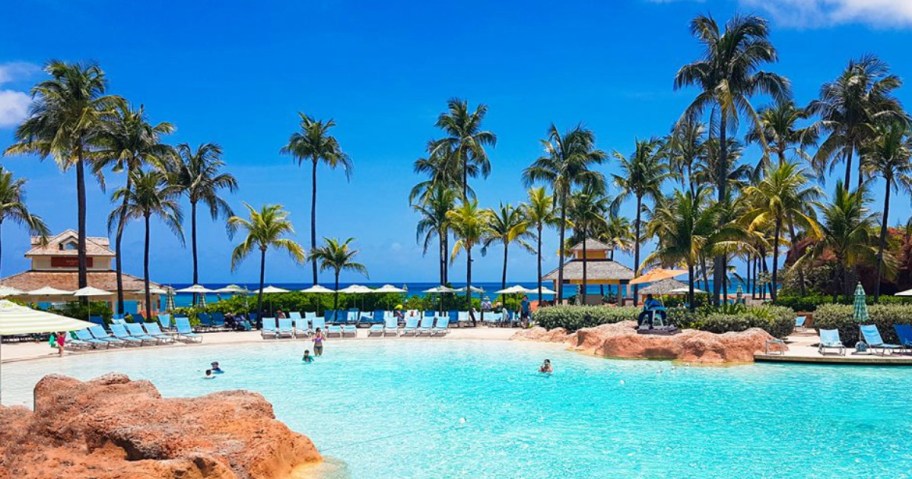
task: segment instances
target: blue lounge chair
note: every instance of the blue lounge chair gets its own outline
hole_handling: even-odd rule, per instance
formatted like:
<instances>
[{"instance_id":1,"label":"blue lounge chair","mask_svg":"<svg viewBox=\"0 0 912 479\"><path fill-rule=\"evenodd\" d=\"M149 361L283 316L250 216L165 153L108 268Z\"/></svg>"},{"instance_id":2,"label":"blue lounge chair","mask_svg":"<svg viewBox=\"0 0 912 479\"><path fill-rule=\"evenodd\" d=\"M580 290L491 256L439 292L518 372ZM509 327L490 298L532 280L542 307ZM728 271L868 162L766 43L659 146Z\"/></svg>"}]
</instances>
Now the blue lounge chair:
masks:
<instances>
[{"instance_id":1,"label":"blue lounge chair","mask_svg":"<svg viewBox=\"0 0 912 479\"><path fill-rule=\"evenodd\" d=\"M140 346L143 344L143 340L130 336L126 330L125 325L119 324L112 324L110 327L112 333L116 338L121 340L130 345Z\"/></svg>"},{"instance_id":2,"label":"blue lounge chair","mask_svg":"<svg viewBox=\"0 0 912 479\"><path fill-rule=\"evenodd\" d=\"M104 326L105 324L104 320L103 320L102 316L90 315L89 318L89 322L90 322L97 325Z\"/></svg>"},{"instance_id":3,"label":"blue lounge chair","mask_svg":"<svg viewBox=\"0 0 912 479\"><path fill-rule=\"evenodd\" d=\"M450 321L449 315L444 316L438 316L435 327L432 329L431 334L433 336L443 336L447 334L449 330L448 328Z\"/></svg>"},{"instance_id":4,"label":"blue lounge chair","mask_svg":"<svg viewBox=\"0 0 912 479\"><path fill-rule=\"evenodd\" d=\"M96 325L89 328L89 331L94 338L106 342L110 345L121 346L125 346L126 342L114 337L111 337L104 329L104 328L98 325Z\"/></svg>"},{"instance_id":5,"label":"blue lounge chair","mask_svg":"<svg viewBox=\"0 0 912 479\"><path fill-rule=\"evenodd\" d=\"M326 337L337 336L341 338L343 334L343 331L341 326L334 324L328 326L326 330Z\"/></svg>"},{"instance_id":6,"label":"blue lounge chair","mask_svg":"<svg viewBox=\"0 0 912 479\"><path fill-rule=\"evenodd\" d=\"M199 327L208 329L212 327L211 317L208 313L202 312L198 314Z\"/></svg>"},{"instance_id":7,"label":"blue lounge chair","mask_svg":"<svg viewBox=\"0 0 912 479\"><path fill-rule=\"evenodd\" d=\"M431 335L433 330L434 322L437 316L428 316L426 315L421 318L420 325L417 329L416 334L417 336L426 335Z\"/></svg>"},{"instance_id":8,"label":"blue lounge chair","mask_svg":"<svg viewBox=\"0 0 912 479\"><path fill-rule=\"evenodd\" d=\"M77 338L74 338L68 335L64 344L64 348L70 350L78 350L91 349L92 345Z\"/></svg>"},{"instance_id":9,"label":"blue lounge chair","mask_svg":"<svg viewBox=\"0 0 912 479\"><path fill-rule=\"evenodd\" d=\"M360 320L361 315L359 310L355 308L351 308L347 310L346 320L346 324L357 324Z\"/></svg>"},{"instance_id":10,"label":"blue lounge chair","mask_svg":"<svg viewBox=\"0 0 912 479\"><path fill-rule=\"evenodd\" d=\"M798 328L804 328L805 326L806 321L806 317L804 316L797 316L795 319L795 327Z\"/></svg>"},{"instance_id":11,"label":"blue lounge chair","mask_svg":"<svg viewBox=\"0 0 912 479\"><path fill-rule=\"evenodd\" d=\"M142 343L157 344L161 342L158 338L153 337L147 334L143 328L142 323L131 323L126 325L125 324L128 334L132 337L140 340Z\"/></svg>"},{"instance_id":12,"label":"blue lounge chair","mask_svg":"<svg viewBox=\"0 0 912 479\"><path fill-rule=\"evenodd\" d=\"M171 318L171 314L158 314L158 320L159 324L162 330L170 330L172 326Z\"/></svg>"},{"instance_id":13,"label":"blue lounge chair","mask_svg":"<svg viewBox=\"0 0 912 479\"><path fill-rule=\"evenodd\" d=\"M171 343L175 340L172 336L165 333L161 330L158 323L150 322L152 323L144 323L143 326L147 334L152 337L157 339L161 343Z\"/></svg>"},{"instance_id":14,"label":"blue lounge chair","mask_svg":"<svg viewBox=\"0 0 912 479\"><path fill-rule=\"evenodd\" d=\"M299 312L291 312L290 315L294 322L294 333L296 338L306 338L311 334L311 330L309 325L309 321L301 316Z\"/></svg>"},{"instance_id":15,"label":"blue lounge chair","mask_svg":"<svg viewBox=\"0 0 912 479\"><path fill-rule=\"evenodd\" d=\"M322 317L314 316L312 319L311 326L314 333L317 329L321 329L322 332L326 332L326 318Z\"/></svg>"},{"instance_id":16,"label":"blue lounge chair","mask_svg":"<svg viewBox=\"0 0 912 479\"><path fill-rule=\"evenodd\" d=\"M104 347L106 350L109 346L111 344L107 341L100 340L92 337L91 333L86 329L74 331L78 339L94 348Z\"/></svg>"},{"instance_id":17,"label":"blue lounge chair","mask_svg":"<svg viewBox=\"0 0 912 479\"><path fill-rule=\"evenodd\" d=\"M820 340L818 348L818 352L822 355L826 353L826 349L837 349L839 355L845 355L845 348L840 338L838 329L827 330L821 329L819 333Z\"/></svg>"},{"instance_id":18,"label":"blue lounge chair","mask_svg":"<svg viewBox=\"0 0 912 479\"><path fill-rule=\"evenodd\" d=\"M278 334L276 328L276 319L273 317L264 317L262 322L261 335L264 339L267 338L272 338L274 339L278 337Z\"/></svg>"},{"instance_id":19,"label":"blue lounge chair","mask_svg":"<svg viewBox=\"0 0 912 479\"><path fill-rule=\"evenodd\" d=\"M452 326L458 326L459 322L459 312L456 310L452 310L448 311L449 324Z\"/></svg>"},{"instance_id":20,"label":"blue lounge chair","mask_svg":"<svg viewBox=\"0 0 912 479\"><path fill-rule=\"evenodd\" d=\"M212 327L220 329L224 329L226 327L224 314L220 312L213 312L211 315L211 321Z\"/></svg>"},{"instance_id":21,"label":"blue lounge chair","mask_svg":"<svg viewBox=\"0 0 912 479\"><path fill-rule=\"evenodd\" d=\"M416 316L407 317L405 325L400 333L400 336L416 336L419 322L419 318Z\"/></svg>"},{"instance_id":22,"label":"blue lounge chair","mask_svg":"<svg viewBox=\"0 0 912 479\"><path fill-rule=\"evenodd\" d=\"M357 336L357 328L355 324L347 324L342 326L342 337L348 336L355 337Z\"/></svg>"},{"instance_id":23,"label":"blue lounge chair","mask_svg":"<svg viewBox=\"0 0 912 479\"><path fill-rule=\"evenodd\" d=\"M893 326L898 338L901 345L908 351L912 350L912 325L908 324L897 324Z\"/></svg>"},{"instance_id":24,"label":"blue lounge chair","mask_svg":"<svg viewBox=\"0 0 912 479\"><path fill-rule=\"evenodd\" d=\"M374 325L378 325L378 324L382 326L384 323L385 311L379 309L374 311L369 322Z\"/></svg>"},{"instance_id":25,"label":"blue lounge chair","mask_svg":"<svg viewBox=\"0 0 912 479\"><path fill-rule=\"evenodd\" d=\"M385 317L385 325L383 329L384 336L394 335L392 336L398 336L399 332L398 325L398 319L394 315L390 315Z\"/></svg>"},{"instance_id":26,"label":"blue lounge chair","mask_svg":"<svg viewBox=\"0 0 912 479\"><path fill-rule=\"evenodd\" d=\"M879 349L881 354L885 354L887 350L892 351L904 349L901 345L889 344L885 344L882 339L876 325L861 325L860 330L865 342L866 342L871 349L875 351Z\"/></svg>"},{"instance_id":27,"label":"blue lounge chair","mask_svg":"<svg viewBox=\"0 0 912 479\"><path fill-rule=\"evenodd\" d=\"M340 325L344 324L347 320L347 312L344 310L335 310L332 321L332 325Z\"/></svg>"},{"instance_id":28,"label":"blue lounge chair","mask_svg":"<svg viewBox=\"0 0 912 479\"><path fill-rule=\"evenodd\" d=\"M282 338L282 337L293 338L294 336L294 330L292 320L288 318L279 318L278 321L278 327L276 331L277 337Z\"/></svg>"},{"instance_id":29,"label":"blue lounge chair","mask_svg":"<svg viewBox=\"0 0 912 479\"><path fill-rule=\"evenodd\" d=\"M174 317L177 334L177 340L184 342L202 342L202 336L193 332L188 317Z\"/></svg>"},{"instance_id":30,"label":"blue lounge chair","mask_svg":"<svg viewBox=\"0 0 912 479\"><path fill-rule=\"evenodd\" d=\"M374 311L372 321L374 324L371 325L368 331L368 337L375 336L384 336L384 311L380 310ZM380 324L376 323L378 317L380 320Z\"/></svg>"}]
</instances>

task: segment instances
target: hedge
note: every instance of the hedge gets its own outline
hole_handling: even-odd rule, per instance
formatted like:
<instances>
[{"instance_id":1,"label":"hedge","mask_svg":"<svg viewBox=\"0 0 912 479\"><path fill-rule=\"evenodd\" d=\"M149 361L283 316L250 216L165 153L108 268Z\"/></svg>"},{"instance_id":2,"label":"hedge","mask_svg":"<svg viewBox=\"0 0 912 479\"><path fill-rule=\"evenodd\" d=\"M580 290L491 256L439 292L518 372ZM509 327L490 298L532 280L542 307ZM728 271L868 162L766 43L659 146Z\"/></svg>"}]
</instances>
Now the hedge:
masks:
<instances>
[{"instance_id":1,"label":"hedge","mask_svg":"<svg viewBox=\"0 0 912 479\"><path fill-rule=\"evenodd\" d=\"M549 330L560 327L572 332L582 328L593 327L603 324L615 323L628 320L636 320L641 309L636 307L620 307L559 305L541 308L534 313L533 319L539 325Z\"/></svg>"},{"instance_id":2,"label":"hedge","mask_svg":"<svg viewBox=\"0 0 912 479\"><path fill-rule=\"evenodd\" d=\"M779 295L776 301L776 305L789 307L795 311L808 312L815 312L820 306L828 304L837 304L850 305L854 304L854 296L838 296L834 302L833 295L809 294L804 296L798 295ZM879 304L907 304L912 305L912 297L881 296L879 299ZM866 299L867 305L874 305L873 295L867 295Z\"/></svg>"},{"instance_id":3,"label":"hedge","mask_svg":"<svg viewBox=\"0 0 912 479\"><path fill-rule=\"evenodd\" d=\"M854 306L830 304L820 306L814 314L814 326L818 329L838 329L842 342L851 347L859 341L859 323L854 318ZM893 328L894 324L912 324L912 305L872 305L867 307L870 320L864 324L873 324L877 326L882 338L885 342L894 344L898 341Z\"/></svg>"}]
</instances>

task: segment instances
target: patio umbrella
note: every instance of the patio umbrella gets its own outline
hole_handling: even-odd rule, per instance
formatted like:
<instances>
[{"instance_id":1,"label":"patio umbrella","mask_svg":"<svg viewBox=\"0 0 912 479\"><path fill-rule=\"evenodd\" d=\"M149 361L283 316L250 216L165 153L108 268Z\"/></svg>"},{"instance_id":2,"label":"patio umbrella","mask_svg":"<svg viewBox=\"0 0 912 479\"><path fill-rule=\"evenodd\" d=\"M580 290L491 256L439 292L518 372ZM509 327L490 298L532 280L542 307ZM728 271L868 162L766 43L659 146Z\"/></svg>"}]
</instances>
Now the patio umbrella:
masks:
<instances>
[{"instance_id":1,"label":"patio umbrella","mask_svg":"<svg viewBox=\"0 0 912 479\"><path fill-rule=\"evenodd\" d=\"M682 288L675 288L668 291L668 294L688 294L690 290L686 287ZM706 292L700 289L696 288L694 288L694 294L702 294L706 293Z\"/></svg>"},{"instance_id":2,"label":"patio umbrella","mask_svg":"<svg viewBox=\"0 0 912 479\"><path fill-rule=\"evenodd\" d=\"M471 287L471 292L481 294L485 293L485 290L482 288L474 286ZM454 290L454 292L458 293L462 293L466 292L466 287L462 287Z\"/></svg>"},{"instance_id":3,"label":"patio umbrella","mask_svg":"<svg viewBox=\"0 0 912 479\"><path fill-rule=\"evenodd\" d=\"M398 288L390 284L386 284L373 291L376 293L404 293L408 291L406 289Z\"/></svg>"},{"instance_id":4,"label":"patio umbrella","mask_svg":"<svg viewBox=\"0 0 912 479\"><path fill-rule=\"evenodd\" d=\"M263 288L262 291L263 294L270 294L287 293L291 291L270 285ZM252 292L255 294L259 294L262 290L256 290Z\"/></svg>"},{"instance_id":5,"label":"patio umbrella","mask_svg":"<svg viewBox=\"0 0 912 479\"><path fill-rule=\"evenodd\" d=\"M73 291L60 290L49 286L44 287L30 291L25 294L32 296L69 296L73 294Z\"/></svg>"},{"instance_id":6,"label":"patio umbrella","mask_svg":"<svg viewBox=\"0 0 912 479\"><path fill-rule=\"evenodd\" d=\"M912 296L912 289L908 290L896 293L895 296ZM4 294L0 293L0 297L1 296ZM0 291L2 291L2 288L0 288Z\"/></svg>"},{"instance_id":7,"label":"patio umbrella","mask_svg":"<svg viewBox=\"0 0 912 479\"><path fill-rule=\"evenodd\" d=\"M365 294L374 293L375 291L363 285L353 284L339 290L338 293L353 294ZM361 306L363 310L363 297L362 299Z\"/></svg>"},{"instance_id":8,"label":"patio umbrella","mask_svg":"<svg viewBox=\"0 0 912 479\"><path fill-rule=\"evenodd\" d=\"M524 287L520 285L515 285L510 287L493 292L500 295L513 294L526 294L531 292L533 290L529 290ZM537 292L537 288L535 291Z\"/></svg>"},{"instance_id":9,"label":"patio umbrella","mask_svg":"<svg viewBox=\"0 0 912 479\"><path fill-rule=\"evenodd\" d=\"M314 286L300 290L301 293L318 294L327 294L334 293L335 291L320 285L312 285Z\"/></svg>"},{"instance_id":10,"label":"patio umbrella","mask_svg":"<svg viewBox=\"0 0 912 479\"><path fill-rule=\"evenodd\" d=\"M113 293L89 286L76 290L73 294L73 296L78 297L109 297L113 295Z\"/></svg>"},{"instance_id":11,"label":"patio umbrella","mask_svg":"<svg viewBox=\"0 0 912 479\"><path fill-rule=\"evenodd\" d=\"M166 290L166 308L168 311L172 311L176 309L175 304L175 290L169 286Z\"/></svg>"},{"instance_id":12,"label":"patio umbrella","mask_svg":"<svg viewBox=\"0 0 912 479\"><path fill-rule=\"evenodd\" d=\"M457 292L457 290L444 285L440 285L423 291L423 293L430 294L438 294L438 308L441 313L443 308L441 294L453 293Z\"/></svg>"},{"instance_id":13,"label":"patio umbrella","mask_svg":"<svg viewBox=\"0 0 912 479\"><path fill-rule=\"evenodd\" d=\"M859 322L866 322L869 318L865 300L866 295L863 287L860 282L857 285L855 292L854 309L854 319Z\"/></svg>"},{"instance_id":14,"label":"patio umbrella","mask_svg":"<svg viewBox=\"0 0 912 479\"><path fill-rule=\"evenodd\" d=\"M194 284L194 285L184 288L175 291L178 293L189 294L194 294L194 305L198 305L198 302L202 303L202 306L205 306L205 299L201 295L208 293L214 293L215 291L204 286L199 284Z\"/></svg>"},{"instance_id":15,"label":"patio umbrella","mask_svg":"<svg viewBox=\"0 0 912 479\"><path fill-rule=\"evenodd\" d=\"M741 285L739 284L736 291L736 304L740 304L743 298L743 291Z\"/></svg>"},{"instance_id":16,"label":"patio umbrella","mask_svg":"<svg viewBox=\"0 0 912 479\"><path fill-rule=\"evenodd\" d=\"M25 292L16 288L8 286L0 286L0 297L15 296L20 296L25 294Z\"/></svg>"},{"instance_id":17,"label":"patio umbrella","mask_svg":"<svg viewBox=\"0 0 912 479\"><path fill-rule=\"evenodd\" d=\"M654 282L676 277L687 273L687 270L657 268L631 280L629 284L632 285Z\"/></svg>"},{"instance_id":18,"label":"patio umbrella","mask_svg":"<svg viewBox=\"0 0 912 479\"><path fill-rule=\"evenodd\" d=\"M244 294L249 291L245 288L235 284L232 284L212 291L217 294Z\"/></svg>"}]
</instances>

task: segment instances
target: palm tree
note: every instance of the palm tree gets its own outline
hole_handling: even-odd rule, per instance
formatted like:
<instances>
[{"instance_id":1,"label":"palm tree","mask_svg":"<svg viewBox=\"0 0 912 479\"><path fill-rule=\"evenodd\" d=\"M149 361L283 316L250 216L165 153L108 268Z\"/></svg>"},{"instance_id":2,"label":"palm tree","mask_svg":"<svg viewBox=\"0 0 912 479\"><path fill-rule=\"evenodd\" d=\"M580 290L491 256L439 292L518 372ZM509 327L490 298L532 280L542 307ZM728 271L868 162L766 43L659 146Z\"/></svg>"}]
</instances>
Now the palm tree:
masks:
<instances>
[{"instance_id":1,"label":"palm tree","mask_svg":"<svg viewBox=\"0 0 912 479\"><path fill-rule=\"evenodd\" d=\"M610 201L605 195L603 189L587 184L580 190L574 193L571 197L568 212L568 219L572 225L576 238L582 245L582 256L583 266L582 270L581 299L585 305L585 299L588 292L587 261L588 261L586 243L591 233L605 230L607 226L605 218L610 208Z\"/></svg>"},{"instance_id":2,"label":"palm tree","mask_svg":"<svg viewBox=\"0 0 912 479\"><path fill-rule=\"evenodd\" d=\"M686 119L676 127L666 141L668 158L670 170L678 179L683 187L687 187L693 192L697 186L694 176L695 165L706 156L706 126L699 121Z\"/></svg>"},{"instance_id":3,"label":"palm tree","mask_svg":"<svg viewBox=\"0 0 912 479\"><path fill-rule=\"evenodd\" d=\"M663 160L664 155L662 143L657 138L648 140L637 140L635 150L629 158L615 151L614 156L619 160L622 173L618 175L613 175L615 184L620 190L612 206L612 211L617 211L621 202L630 197L636 198L636 214L634 222L634 266L638 276L640 261L640 249L642 226L642 213L649 210L643 201L649 199L656 203L662 196L660 189L665 179L669 177L667 166ZM638 285L634 285L634 305L638 304Z\"/></svg>"},{"instance_id":4,"label":"palm tree","mask_svg":"<svg viewBox=\"0 0 912 479\"><path fill-rule=\"evenodd\" d=\"M120 188L113 193L112 200L121 202L110 214L108 218L108 230L118 227L121 220L142 219L144 224L144 273L145 307L146 318L151 318L151 301L149 265L150 243L150 224L152 216L159 217L183 243L184 239L181 226L182 220L182 214L177 199L180 191L168 181L168 175L162 171L154 170L148 172L138 169L132 172L132 189Z\"/></svg>"},{"instance_id":5,"label":"palm tree","mask_svg":"<svg viewBox=\"0 0 912 479\"><path fill-rule=\"evenodd\" d=\"M803 155L803 149L815 143L817 139L817 128L802 128L798 126L799 122L808 118L808 112L804 109L796 107L793 100L785 99L770 106L763 108L758 112L760 127L760 131L751 130L746 134L745 138L748 143L759 143L761 131L770 150L776 153L779 163L787 162L786 153L791 150Z\"/></svg>"},{"instance_id":6,"label":"palm tree","mask_svg":"<svg viewBox=\"0 0 912 479\"><path fill-rule=\"evenodd\" d=\"M440 285L445 285L448 281L448 275L447 264L449 227L446 213L455 206L457 191L442 184L438 184L429 190L429 195L413 207L421 216L416 229L416 240L423 244L423 253L426 254L429 246L435 235L438 241Z\"/></svg>"},{"instance_id":7,"label":"palm tree","mask_svg":"<svg viewBox=\"0 0 912 479\"><path fill-rule=\"evenodd\" d=\"M363 264L353 261L354 257L358 255L358 251L348 247L355 238L349 238L342 243L338 239L324 238L324 246L317 248L311 252L311 257L317 259L320 263L321 270L333 269L334 273L335 287L334 310L338 309L339 283L339 278L341 270L348 270L360 273L367 277L369 276L366 268Z\"/></svg>"},{"instance_id":8,"label":"palm tree","mask_svg":"<svg viewBox=\"0 0 912 479\"><path fill-rule=\"evenodd\" d=\"M628 218L614 214L609 211L609 215L606 219L606 224L604 229L599 236L600 240L610 247L608 260L614 261L614 255L616 250L632 252L636 241L636 235L634 234L633 227Z\"/></svg>"},{"instance_id":9,"label":"palm tree","mask_svg":"<svg viewBox=\"0 0 912 479\"><path fill-rule=\"evenodd\" d=\"M554 198L546 193L545 187L539 187L528 189L528 203L523 204L524 215L531 227L534 227L535 231L537 266L537 277L538 299L539 305L542 301L542 246L543 230L545 226L552 226L557 224L557 217L555 213L554 202Z\"/></svg>"},{"instance_id":10,"label":"palm tree","mask_svg":"<svg viewBox=\"0 0 912 479\"><path fill-rule=\"evenodd\" d=\"M256 248L260 253L259 293L257 299L257 315L261 318L262 308L262 300L265 275L265 264L266 252L270 247L286 250L294 261L298 263L305 261L305 254L303 248L295 241L283 236L294 233L293 225L288 218L288 213L279 205L265 205L258 211L245 202L250 218L248 219L237 216L231 216L228 220L228 226L232 232L241 229L246 230L246 236L242 242L234 248L231 258L231 268L233 272L245 258Z\"/></svg>"},{"instance_id":11,"label":"palm tree","mask_svg":"<svg viewBox=\"0 0 912 479\"><path fill-rule=\"evenodd\" d=\"M24 189L25 179L14 179L12 173L0 167L0 228L4 221L9 220L20 225L26 225L30 234L40 236L41 241L45 242L50 231L40 216L30 213L27 207ZM0 237L0 258L2 258L2 237Z\"/></svg>"},{"instance_id":12,"label":"palm tree","mask_svg":"<svg viewBox=\"0 0 912 479\"><path fill-rule=\"evenodd\" d=\"M490 210L479 209L477 200L469 199L463 201L455 208L446 214L450 228L457 239L451 254L451 261L454 261L459 252L463 250L466 252L466 298L469 312L471 311L472 279L472 249L486 238L490 232Z\"/></svg>"},{"instance_id":13,"label":"palm tree","mask_svg":"<svg viewBox=\"0 0 912 479\"><path fill-rule=\"evenodd\" d=\"M15 131L16 142L6 150L6 154L36 153L44 159L51 156L63 172L75 167L76 173L78 232L78 284L80 288L87 286L86 231L86 202L85 169L93 143L119 99L105 94L107 84L104 73L96 64L67 63L54 59L43 68L52 78L39 83L31 89L33 101L30 107L29 116Z\"/></svg>"},{"instance_id":14,"label":"palm tree","mask_svg":"<svg viewBox=\"0 0 912 479\"><path fill-rule=\"evenodd\" d=\"M97 149L90 154L97 159L93 165L96 170L111 165L115 172L125 172L124 191L133 191L133 174L147 164L151 164L160 169L164 167L173 151L171 147L161 142L161 136L174 132L174 127L171 123L163 122L154 125L149 122L142 105L137 109L132 109L126 101L118 101L112 117L102 124L101 131L96 141ZM122 270L122 239L128 212L127 203L130 199L130 195L122 194L122 203L119 209L121 217L116 220L115 243L115 264L118 310L119 314L124 314L124 300Z\"/></svg>"},{"instance_id":15,"label":"palm tree","mask_svg":"<svg viewBox=\"0 0 912 479\"><path fill-rule=\"evenodd\" d=\"M193 269L192 284L199 284L197 244L197 211L198 203L202 202L208 209L211 217L214 221L220 216L227 218L235 215L228 203L218 195L220 190L237 191L238 183L234 176L229 173L220 173L220 169L226 164L221 158L222 151L219 145L212 143L201 144L194 151L189 144L184 143L177 146L178 159L173 174L173 180L183 194L188 196L191 207L191 242Z\"/></svg>"},{"instance_id":16,"label":"palm tree","mask_svg":"<svg viewBox=\"0 0 912 479\"><path fill-rule=\"evenodd\" d=\"M524 241L532 236L529 230L531 224L525 216L523 206L515 207L509 204L501 203L498 210L488 210L489 215L488 235L483 239L482 255L486 254L487 250L494 242L502 242L504 255L502 273L502 289L506 288L508 257L509 244L516 242L526 249L531 251L531 247Z\"/></svg>"},{"instance_id":17,"label":"palm tree","mask_svg":"<svg viewBox=\"0 0 912 479\"><path fill-rule=\"evenodd\" d=\"M708 107L715 106L719 115L719 158L727 159L727 134L734 133L738 125L740 115L744 114L759 132L761 126L749 99L755 93L765 93L778 100L788 97L789 85L786 79L776 74L760 70L760 65L777 61L777 53L770 40L767 20L756 16L736 16L729 20L723 32L711 16L699 15L691 21L691 32L704 47L703 57L695 62L685 65L677 72L674 82L675 89L693 85L698 87L700 91L694 100L687 108L678 124L698 119ZM717 202L722 202L729 198L727 187L728 165L726 161L719 161L716 177ZM713 292L714 302L718 303L724 272L723 257L719 255L714 258L714 277ZM767 150L764 136L760 135L761 145Z\"/></svg>"},{"instance_id":18,"label":"palm tree","mask_svg":"<svg viewBox=\"0 0 912 479\"><path fill-rule=\"evenodd\" d=\"M752 231L772 224L773 233L772 242L773 253L771 297L774 302L777 300L779 248L783 227L787 225L790 229L791 242L793 246L797 243L794 226L796 224L803 226L811 238L818 238L822 235L820 227L809 208L823 193L815 186L808 186L808 180L803 171L797 164L786 161L774 166L768 166L764 177L760 182L745 189L744 194L750 206L745 216L745 220Z\"/></svg>"},{"instance_id":19,"label":"palm tree","mask_svg":"<svg viewBox=\"0 0 912 479\"><path fill-rule=\"evenodd\" d=\"M496 144L496 136L492 131L482 130L481 124L487 112L487 105L479 104L474 111L470 113L467 101L453 98L447 102L447 112L441 114L436 122L436 126L444 131L447 136L435 142L431 150L433 155L442 154L462 170L462 200L468 199L469 192L468 177L475 177L479 172L485 179L490 174L491 166L485 147L489 146L493 148Z\"/></svg>"},{"instance_id":20,"label":"palm tree","mask_svg":"<svg viewBox=\"0 0 912 479\"><path fill-rule=\"evenodd\" d=\"M834 282L834 291L842 290L843 294L851 294L848 270L860 264L873 262L877 255L877 249L873 246L874 240L872 233L877 223L876 215L868 210L867 204L870 200L865 187L850 192L838 180L834 196L829 204L818 204L822 221L821 227L822 237L820 241L811 245L799 262L821 257L827 250L833 254L836 271Z\"/></svg>"},{"instance_id":21,"label":"palm tree","mask_svg":"<svg viewBox=\"0 0 912 479\"><path fill-rule=\"evenodd\" d=\"M311 220L311 249L316 249L316 209L317 187L317 166L321 161L332 169L339 167L343 168L346 178L350 178L353 168L353 164L351 158L343 152L337 139L329 134L329 130L335 126L335 122L331 119L327 121L319 121L299 111L300 120L300 131L293 133L290 137L287 145L281 149L281 153L290 155L298 161L299 166L309 159L312 163ZM314 258L312 262L313 283L318 285L317 262Z\"/></svg>"},{"instance_id":22,"label":"palm tree","mask_svg":"<svg viewBox=\"0 0 912 479\"><path fill-rule=\"evenodd\" d=\"M820 116L818 127L829 134L820 146L814 158L814 165L821 173L829 163L829 171L833 170L840 160L844 161L846 167L844 185L850 185L853 154L859 151L864 143L876 135L875 123L899 120L906 121L906 116L899 101L892 95L903 83L898 76L889 73L889 66L871 54L856 60L851 60L846 68L837 79L822 86L819 99L812 101L808 108L810 112ZM863 182L863 171L859 171L858 186Z\"/></svg>"},{"instance_id":23,"label":"palm tree","mask_svg":"<svg viewBox=\"0 0 912 479\"><path fill-rule=\"evenodd\" d=\"M427 147L429 153L427 157L417 159L414 164L414 173L427 175L427 179L416 184L409 193L409 202L413 204L418 200L423 199L430 194L434 188L439 185L455 190L461 189L462 183L463 167L455 162L453 153L443 148L437 148L436 142L431 141ZM470 164L466 166L469 176L476 176L478 171L478 165ZM469 185L466 190L469 198L474 198L474 192Z\"/></svg>"},{"instance_id":24,"label":"palm tree","mask_svg":"<svg viewBox=\"0 0 912 479\"><path fill-rule=\"evenodd\" d=\"M875 284L874 299L876 303L879 299L884 255L887 239L891 192L901 187L904 191L909 191L912 184L912 161L912 139L909 135L909 128L906 123L896 121L877 125L877 135L874 140L865 145L861 152L861 162L866 171L872 175L876 175L883 178L885 182L884 202L877 256L877 280Z\"/></svg>"},{"instance_id":25,"label":"palm tree","mask_svg":"<svg viewBox=\"0 0 912 479\"><path fill-rule=\"evenodd\" d=\"M524 170L522 176L527 188L537 182L546 182L550 184L559 212L559 246L564 247L567 222L567 209L569 205L570 195L574 187L590 184L596 187L604 187L605 180L603 174L591 169L594 165L603 163L607 155L595 147L595 137L592 131L584 128L580 125L561 135L554 124L549 127L547 139L540 140L546 153ZM557 303L561 303L563 296L563 259L562 250L558 270Z\"/></svg>"}]
</instances>

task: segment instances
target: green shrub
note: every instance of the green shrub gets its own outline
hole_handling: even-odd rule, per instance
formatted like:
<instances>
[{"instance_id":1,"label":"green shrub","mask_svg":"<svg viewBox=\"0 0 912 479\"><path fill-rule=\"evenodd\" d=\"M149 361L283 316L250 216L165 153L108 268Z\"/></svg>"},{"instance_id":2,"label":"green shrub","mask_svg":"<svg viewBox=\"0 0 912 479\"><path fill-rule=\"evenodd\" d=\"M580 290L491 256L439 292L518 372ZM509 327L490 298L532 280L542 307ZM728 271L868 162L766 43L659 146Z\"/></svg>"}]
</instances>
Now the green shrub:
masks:
<instances>
[{"instance_id":1,"label":"green shrub","mask_svg":"<svg viewBox=\"0 0 912 479\"><path fill-rule=\"evenodd\" d=\"M814 326L818 329L838 329L842 340L844 344L851 346L859 341L859 323L854 318L854 306L829 304L820 306L814 314ZM882 305L868 305L869 320L864 324L875 324L880 332L882 339L887 343L896 343L897 339L893 325L898 324L912 324L912 305L904 304L894 304Z\"/></svg>"},{"instance_id":2,"label":"green shrub","mask_svg":"<svg viewBox=\"0 0 912 479\"><path fill-rule=\"evenodd\" d=\"M795 311L806 312L812 312L816 311L818 307L828 304L835 304L850 305L854 304L854 296L839 296L835 298L831 295L809 294L804 296L798 295L778 295L776 305L789 307ZM881 296L879 300L879 304L907 304L912 305L912 297ZM874 304L874 298L870 295L866 297L866 302L869 306Z\"/></svg>"},{"instance_id":3,"label":"green shrub","mask_svg":"<svg viewBox=\"0 0 912 479\"><path fill-rule=\"evenodd\" d=\"M779 338L784 338L793 332L795 317L794 313L790 308L768 305L753 307L746 307L742 305L734 305L719 309L708 306L694 311L690 311L684 308L674 308L669 311L669 321L681 328L696 329L715 333L736 332L755 327L763 329L773 336Z\"/></svg>"},{"instance_id":4,"label":"green shrub","mask_svg":"<svg viewBox=\"0 0 912 479\"><path fill-rule=\"evenodd\" d=\"M549 330L560 327L572 332L579 329L628 320L636 320L641 309L636 307L575 306L552 306L538 309L534 314L533 319L539 325Z\"/></svg>"},{"instance_id":5,"label":"green shrub","mask_svg":"<svg viewBox=\"0 0 912 479\"><path fill-rule=\"evenodd\" d=\"M105 323L111 323L112 311L106 302L91 302L85 305L77 301L65 303L58 308L50 308L49 311L64 316L87 321L89 320L89 316L98 316L102 317Z\"/></svg>"}]
</instances>

